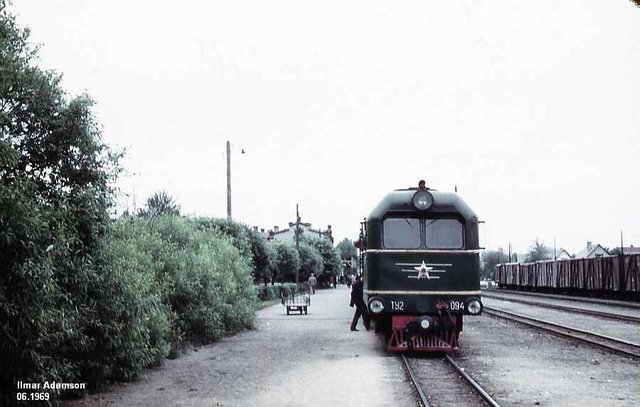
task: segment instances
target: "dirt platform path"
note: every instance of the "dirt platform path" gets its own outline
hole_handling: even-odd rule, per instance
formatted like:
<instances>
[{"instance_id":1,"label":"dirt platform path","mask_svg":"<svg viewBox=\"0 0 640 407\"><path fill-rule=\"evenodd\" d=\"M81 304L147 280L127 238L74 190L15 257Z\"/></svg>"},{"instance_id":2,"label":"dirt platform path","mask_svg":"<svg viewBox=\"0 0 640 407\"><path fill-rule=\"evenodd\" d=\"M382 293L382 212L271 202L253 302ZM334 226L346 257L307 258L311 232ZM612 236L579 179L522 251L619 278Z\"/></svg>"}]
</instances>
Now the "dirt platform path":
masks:
<instances>
[{"instance_id":1,"label":"dirt platform path","mask_svg":"<svg viewBox=\"0 0 640 407\"><path fill-rule=\"evenodd\" d=\"M161 368L149 371L136 383L117 385L109 392L96 394L67 405L74 406L342 406L417 406L412 389L407 382L398 358L382 350L382 338L359 325L359 332L350 332L349 326L354 310L348 306L349 292L344 285L336 289L317 291L312 298L308 315L287 315L283 306L276 305L257 312L257 330L245 332L190 352L175 360L168 360Z\"/></svg>"}]
</instances>

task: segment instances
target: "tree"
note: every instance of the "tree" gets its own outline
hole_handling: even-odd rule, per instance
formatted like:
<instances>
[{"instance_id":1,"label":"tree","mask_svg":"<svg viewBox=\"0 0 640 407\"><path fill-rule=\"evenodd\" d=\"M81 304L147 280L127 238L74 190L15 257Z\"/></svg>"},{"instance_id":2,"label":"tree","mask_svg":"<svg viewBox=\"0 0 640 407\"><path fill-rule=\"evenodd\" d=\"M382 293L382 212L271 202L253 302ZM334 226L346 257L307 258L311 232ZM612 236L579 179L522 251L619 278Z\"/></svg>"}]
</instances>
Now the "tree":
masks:
<instances>
[{"instance_id":1,"label":"tree","mask_svg":"<svg viewBox=\"0 0 640 407\"><path fill-rule=\"evenodd\" d=\"M333 277L339 275L342 269L342 263L338 249L332 246L331 242L325 239L305 238L304 241L317 250L323 260L323 267L322 271L318 277L318 282L320 286L328 285Z\"/></svg>"},{"instance_id":2,"label":"tree","mask_svg":"<svg viewBox=\"0 0 640 407\"><path fill-rule=\"evenodd\" d=\"M603 247L606 252L610 254L608 255L614 256L621 255L622 253L622 249L619 247L615 247L611 249L607 248L608 247Z\"/></svg>"},{"instance_id":3,"label":"tree","mask_svg":"<svg viewBox=\"0 0 640 407\"><path fill-rule=\"evenodd\" d=\"M307 281L312 273L319 276L323 270L324 265L322 257L315 248L304 242L300 244L300 258L301 262L299 272L299 277L301 282Z\"/></svg>"},{"instance_id":4,"label":"tree","mask_svg":"<svg viewBox=\"0 0 640 407\"><path fill-rule=\"evenodd\" d=\"M496 251L486 250L482 256L482 260L483 266L481 274L481 278L493 278L495 271L495 265L508 262L508 256L501 247Z\"/></svg>"},{"instance_id":5,"label":"tree","mask_svg":"<svg viewBox=\"0 0 640 407\"><path fill-rule=\"evenodd\" d=\"M339 251L341 259L344 261L352 261L352 259L355 259L355 264L351 264L351 268L355 270L359 268L359 258L357 254L357 250L352 241L346 238L345 238L336 246Z\"/></svg>"},{"instance_id":6,"label":"tree","mask_svg":"<svg viewBox=\"0 0 640 407\"><path fill-rule=\"evenodd\" d=\"M339 251L341 259L345 260L349 260L354 257L357 257L357 250L354 245L352 241L346 238L344 238L339 244L338 242L337 248Z\"/></svg>"},{"instance_id":7,"label":"tree","mask_svg":"<svg viewBox=\"0 0 640 407\"><path fill-rule=\"evenodd\" d=\"M164 215L173 216L179 216L180 207L172 197L165 191L157 191L146 200L145 208L139 210L138 215L142 217L155 217Z\"/></svg>"},{"instance_id":8,"label":"tree","mask_svg":"<svg viewBox=\"0 0 640 407\"><path fill-rule=\"evenodd\" d=\"M275 245L276 257L273 263L274 273L274 280L277 280L281 282L295 282L295 275L301 264L297 250L291 244L285 243L276 243Z\"/></svg>"},{"instance_id":9,"label":"tree","mask_svg":"<svg viewBox=\"0 0 640 407\"><path fill-rule=\"evenodd\" d=\"M266 285L271 276L272 264L276 257L276 253L273 247L269 245L266 239L256 231L247 229L249 241L253 260L253 275L255 283L261 281Z\"/></svg>"},{"instance_id":10,"label":"tree","mask_svg":"<svg viewBox=\"0 0 640 407\"><path fill-rule=\"evenodd\" d=\"M552 259L552 250L537 239L534 242L530 247L524 262L533 262L543 260L547 260Z\"/></svg>"}]
</instances>

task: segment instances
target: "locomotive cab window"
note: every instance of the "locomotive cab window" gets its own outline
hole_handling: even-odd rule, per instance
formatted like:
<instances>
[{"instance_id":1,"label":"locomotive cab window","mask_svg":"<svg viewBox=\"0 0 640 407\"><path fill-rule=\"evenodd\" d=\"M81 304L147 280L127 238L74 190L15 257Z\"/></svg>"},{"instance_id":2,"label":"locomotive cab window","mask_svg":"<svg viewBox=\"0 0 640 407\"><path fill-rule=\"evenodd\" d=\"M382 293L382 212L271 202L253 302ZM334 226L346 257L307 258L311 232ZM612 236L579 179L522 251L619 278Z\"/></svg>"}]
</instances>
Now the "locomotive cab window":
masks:
<instances>
[{"instance_id":1,"label":"locomotive cab window","mask_svg":"<svg viewBox=\"0 0 640 407\"><path fill-rule=\"evenodd\" d=\"M430 249L458 249L463 248L463 225L458 219L426 219L426 247Z\"/></svg>"},{"instance_id":2,"label":"locomotive cab window","mask_svg":"<svg viewBox=\"0 0 640 407\"><path fill-rule=\"evenodd\" d=\"M386 218L383 223L383 243L386 248L397 249L414 249L419 248L421 244L420 223L420 219L410 218Z\"/></svg>"}]
</instances>

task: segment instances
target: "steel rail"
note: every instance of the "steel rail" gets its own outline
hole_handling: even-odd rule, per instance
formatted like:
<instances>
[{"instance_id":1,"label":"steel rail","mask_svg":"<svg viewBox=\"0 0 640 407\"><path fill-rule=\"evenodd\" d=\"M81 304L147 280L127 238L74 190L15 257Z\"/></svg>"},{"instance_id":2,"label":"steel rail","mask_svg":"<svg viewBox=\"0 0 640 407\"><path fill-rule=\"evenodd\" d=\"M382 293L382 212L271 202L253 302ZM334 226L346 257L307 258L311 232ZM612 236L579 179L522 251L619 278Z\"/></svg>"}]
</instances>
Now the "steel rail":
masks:
<instances>
[{"instance_id":1,"label":"steel rail","mask_svg":"<svg viewBox=\"0 0 640 407\"><path fill-rule=\"evenodd\" d=\"M426 407L430 407L430 404L426 395L419 384L414 374L413 370L410 366L404 354L400 354L403 361L404 365L408 372L411 380L411 382L417 391L420 398L421 403Z\"/></svg>"},{"instance_id":2,"label":"steel rail","mask_svg":"<svg viewBox=\"0 0 640 407\"><path fill-rule=\"evenodd\" d=\"M445 353L444 356L447 361L466 382L471 385L479 396L492 407L500 407L500 405L493 399L489 393L485 390L456 363L451 356ZM422 404L426 407L430 406L427 395L424 392L419 384L405 355L401 354L402 359L411 379L411 382L418 392Z\"/></svg>"},{"instance_id":3,"label":"steel rail","mask_svg":"<svg viewBox=\"0 0 640 407\"><path fill-rule=\"evenodd\" d=\"M510 294L534 297L552 298L557 299L583 302L587 303L602 304L610 306L632 308L640 308L640 303L629 301L587 297L583 297L575 295L566 295L546 293L507 289L484 289L482 295L488 292L500 292L506 294Z\"/></svg>"},{"instance_id":4,"label":"steel rail","mask_svg":"<svg viewBox=\"0 0 640 407\"><path fill-rule=\"evenodd\" d=\"M493 407L501 407L484 389L459 366L453 359L450 355L446 354L444 356L451 366L467 381L486 402Z\"/></svg>"},{"instance_id":5,"label":"steel rail","mask_svg":"<svg viewBox=\"0 0 640 407\"><path fill-rule=\"evenodd\" d=\"M500 295L488 294L485 291L482 295L483 298L489 298L520 303L530 305L553 309L555 309L572 312L595 316L617 320L622 320L636 323L640 323L640 317L630 316L586 309L547 303L539 302L523 299L515 298L509 295L505 296Z\"/></svg>"},{"instance_id":6,"label":"steel rail","mask_svg":"<svg viewBox=\"0 0 640 407\"><path fill-rule=\"evenodd\" d=\"M547 321L533 318L489 307L484 307L483 311L490 315L514 321L561 336L580 341L606 349L614 352L623 354L637 358L640 358L640 344L630 342L620 339L611 337L593 332L577 329ZM631 350L620 349L620 345L629 347ZM602 340L612 342L614 345L609 344L602 342ZM577 334L587 335L585 337L581 336ZM588 337L600 339L599 341Z\"/></svg>"}]
</instances>

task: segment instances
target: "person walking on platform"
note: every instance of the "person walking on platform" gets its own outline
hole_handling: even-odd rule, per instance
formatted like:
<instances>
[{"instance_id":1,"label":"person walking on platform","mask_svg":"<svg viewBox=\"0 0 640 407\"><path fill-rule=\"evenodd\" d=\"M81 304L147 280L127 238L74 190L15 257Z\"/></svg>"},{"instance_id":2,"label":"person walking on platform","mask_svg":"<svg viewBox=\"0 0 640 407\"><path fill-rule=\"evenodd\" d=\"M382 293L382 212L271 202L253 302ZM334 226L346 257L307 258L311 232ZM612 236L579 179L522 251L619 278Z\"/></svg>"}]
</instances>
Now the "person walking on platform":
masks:
<instances>
[{"instance_id":1,"label":"person walking on platform","mask_svg":"<svg viewBox=\"0 0 640 407\"><path fill-rule=\"evenodd\" d=\"M360 275L357 275L351 289L351 294L350 307L356 307L353 319L351 325L351 331L359 331L356 328L360 316L362 316L363 322L367 331L370 330L370 321L369 317L367 313L366 305L363 298L363 284Z\"/></svg>"},{"instance_id":2,"label":"person walking on platform","mask_svg":"<svg viewBox=\"0 0 640 407\"><path fill-rule=\"evenodd\" d=\"M317 284L317 280L314 273L311 273L311 275L308 280L309 288L311 294L315 294L315 289Z\"/></svg>"}]
</instances>

